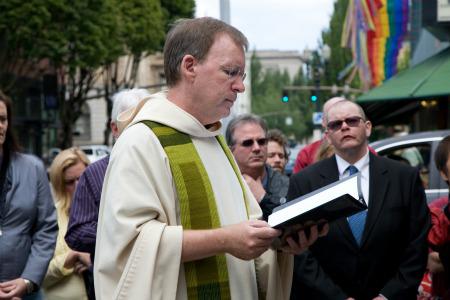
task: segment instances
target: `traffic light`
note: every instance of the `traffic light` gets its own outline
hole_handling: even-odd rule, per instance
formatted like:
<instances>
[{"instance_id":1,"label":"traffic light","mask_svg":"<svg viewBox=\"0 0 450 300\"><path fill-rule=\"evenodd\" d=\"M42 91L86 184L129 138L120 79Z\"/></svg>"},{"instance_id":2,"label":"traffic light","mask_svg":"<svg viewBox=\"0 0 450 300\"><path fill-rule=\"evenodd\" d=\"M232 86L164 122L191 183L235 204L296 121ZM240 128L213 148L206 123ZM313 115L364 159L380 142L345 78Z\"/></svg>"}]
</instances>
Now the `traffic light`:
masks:
<instances>
[{"instance_id":1,"label":"traffic light","mask_svg":"<svg viewBox=\"0 0 450 300\"><path fill-rule=\"evenodd\" d=\"M283 90L282 93L281 101L285 103L289 102L289 94L287 90Z\"/></svg>"},{"instance_id":2,"label":"traffic light","mask_svg":"<svg viewBox=\"0 0 450 300\"><path fill-rule=\"evenodd\" d=\"M310 100L315 103L318 99L318 93L315 91L311 91Z\"/></svg>"}]
</instances>

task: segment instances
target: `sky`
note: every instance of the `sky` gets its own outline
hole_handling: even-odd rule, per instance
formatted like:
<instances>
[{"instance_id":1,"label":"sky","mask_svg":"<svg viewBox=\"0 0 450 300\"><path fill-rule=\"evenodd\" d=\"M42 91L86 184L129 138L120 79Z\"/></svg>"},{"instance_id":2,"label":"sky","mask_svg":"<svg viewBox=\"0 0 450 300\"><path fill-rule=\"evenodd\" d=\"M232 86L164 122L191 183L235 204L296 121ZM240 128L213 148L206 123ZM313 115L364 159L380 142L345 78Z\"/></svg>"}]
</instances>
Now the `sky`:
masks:
<instances>
[{"instance_id":1,"label":"sky","mask_svg":"<svg viewBox=\"0 0 450 300\"><path fill-rule=\"evenodd\" d=\"M243 32L248 38L250 45L250 50L295 50L302 52L305 48L312 49L316 48L320 39L322 30L328 28L329 22L333 9L334 0L230 0L231 24ZM218 18L220 17L219 5L219 0L196 0L196 17L208 16Z\"/></svg>"}]
</instances>

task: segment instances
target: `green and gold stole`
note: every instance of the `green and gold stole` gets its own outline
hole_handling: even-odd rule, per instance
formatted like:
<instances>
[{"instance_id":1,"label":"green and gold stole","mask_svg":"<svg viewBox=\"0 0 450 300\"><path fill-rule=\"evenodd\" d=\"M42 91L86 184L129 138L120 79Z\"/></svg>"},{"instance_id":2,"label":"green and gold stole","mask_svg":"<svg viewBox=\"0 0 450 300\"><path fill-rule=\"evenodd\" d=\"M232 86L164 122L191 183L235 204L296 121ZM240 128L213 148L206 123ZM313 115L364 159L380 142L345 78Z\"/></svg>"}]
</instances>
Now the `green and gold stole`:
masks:
<instances>
[{"instance_id":1,"label":"green and gold stole","mask_svg":"<svg viewBox=\"0 0 450 300\"><path fill-rule=\"evenodd\" d=\"M179 200L181 223L184 229L210 229L222 227L220 221L212 188L208 175L197 151L189 135L167 126L151 121L142 121L156 134L168 157ZM221 254L195 261L184 263L188 299L231 299L228 274L225 255ZM222 136L217 136L218 140L233 168L239 180L243 192L248 216L247 200L245 194L238 167L232 157L231 153Z\"/></svg>"}]
</instances>

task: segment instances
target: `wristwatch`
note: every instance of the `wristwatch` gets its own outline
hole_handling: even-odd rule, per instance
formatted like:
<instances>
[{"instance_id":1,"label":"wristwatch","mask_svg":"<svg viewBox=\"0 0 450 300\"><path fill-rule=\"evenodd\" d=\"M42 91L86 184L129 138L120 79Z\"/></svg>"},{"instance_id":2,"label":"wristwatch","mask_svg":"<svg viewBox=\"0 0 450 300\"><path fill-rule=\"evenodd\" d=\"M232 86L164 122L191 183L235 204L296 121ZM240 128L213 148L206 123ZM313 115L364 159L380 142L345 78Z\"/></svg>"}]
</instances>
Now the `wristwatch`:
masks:
<instances>
[{"instance_id":1,"label":"wristwatch","mask_svg":"<svg viewBox=\"0 0 450 300\"><path fill-rule=\"evenodd\" d=\"M23 278L24 283L25 281L27 292L27 294L31 294L34 290L34 285L30 280L26 279Z\"/></svg>"}]
</instances>

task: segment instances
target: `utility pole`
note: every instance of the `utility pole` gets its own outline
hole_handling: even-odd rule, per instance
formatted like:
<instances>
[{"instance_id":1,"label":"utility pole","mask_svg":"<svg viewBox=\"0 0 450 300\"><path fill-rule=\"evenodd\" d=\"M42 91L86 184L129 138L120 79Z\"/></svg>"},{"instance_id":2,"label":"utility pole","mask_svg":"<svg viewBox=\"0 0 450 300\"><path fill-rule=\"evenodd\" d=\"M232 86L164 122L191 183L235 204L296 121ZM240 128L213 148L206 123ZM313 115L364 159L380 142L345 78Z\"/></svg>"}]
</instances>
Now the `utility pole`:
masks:
<instances>
[{"instance_id":1,"label":"utility pole","mask_svg":"<svg viewBox=\"0 0 450 300\"><path fill-rule=\"evenodd\" d=\"M220 20L228 24L230 24L230 0L220 0Z\"/></svg>"}]
</instances>

